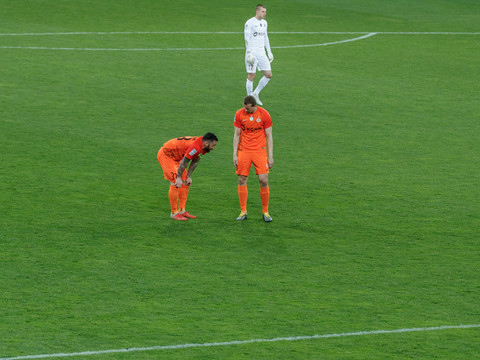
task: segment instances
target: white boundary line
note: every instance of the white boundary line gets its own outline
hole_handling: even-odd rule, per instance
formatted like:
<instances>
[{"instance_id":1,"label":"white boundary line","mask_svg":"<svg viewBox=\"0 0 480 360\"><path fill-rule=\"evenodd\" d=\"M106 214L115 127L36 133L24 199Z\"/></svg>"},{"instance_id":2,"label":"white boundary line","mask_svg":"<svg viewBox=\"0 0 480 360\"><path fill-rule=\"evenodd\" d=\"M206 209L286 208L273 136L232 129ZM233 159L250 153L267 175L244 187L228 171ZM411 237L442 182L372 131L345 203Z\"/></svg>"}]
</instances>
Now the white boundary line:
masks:
<instances>
[{"instance_id":1,"label":"white boundary line","mask_svg":"<svg viewBox=\"0 0 480 360\"><path fill-rule=\"evenodd\" d=\"M378 33L370 33L363 36L356 38L338 41L334 42L318 44L304 45L281 46L272 46L272 48L291 48L310 47L325 46L338 44L356 41L359 40L365 39L372 36L376 35Z\"/></svg>"},{"instance_id":2,"label":"white boundary line","mask_svg":"<svg viewBox=\"0 0 480 360\"><path fill-rule=\"evenodd\" d=\"M357 34L365 34L365 35L351 39L319 44L298 45L286 46L274 46L271 48L293 48L312 47L325 46L346 43L364 39L378 34L385 35L480 35L480 32L271 32L271 34L346 34L350 35ZM207 48L147 48L131 49L97 48L67 48L45 47L4 46L0 46L0 49L18 49L41 50L54 50L77 51L200 51L223 50L243 50L244 47ZM23 33L1 34L0 36L46 36L69 35L108 35L131 34L220 34L242 34L242 32L61 32L59 33Z\"/></svg>"},{"instance_id":3,"label":"white boundary line","mask_svg":"<svg viewBox=\"0 0 480 360\"><path fill-rule=\"evenodd\" d=\"M210 34L243 34L243 32L186 32L188 31L179 32L145 31L128 31L124 32L59 32L55 33L51 32L47 33L6 33L0 34L0 36L43 36L66 35L110 35L133 34L160 34L158 35L166 34ZM367 34L372 33L394 35L480 35L480 32L381 32L377 31L353 32L328 32L324 31L314 32L301 32L275 31L271 31L270 34Z\"/></svg>"},{"instance_id":4,"label":"white boundary line","mask_svg":"<svg viewBox=\"0 0 480 360\"><path fill-rule=\"evenodd\" d=\"M413 328L409 328L390 330L381 330L340 333L306 336L282 337L267 339L255 339L208 343L195 343L175 345L156 346L148 347L134 348L116 349L96 351L89 351L70 353L63 353L36 355L19 356L13 357L0 358L0 360L16 360L39 359L97 355L117 353L122 353L168 350L191 348L226 346L259 343L286 341L294 341L320 339L357 336L406 333L459 329L467 329L480 328L480 324L473 324L469 325L449 325L433 327Z\"/></svg>"},{"instance_id":5,"label":"white boundary line","mask_svg":"<svg viewBox=\"0 0 480 360\"><path fill-rule=\"evenodd\" d=\"M44 47L34 47L12 46L0 46L0 49L19 49L42 50L55 50L78 51L185 51L232 50L244 50L244 47L213 48L142 48L127 49L109 48L66 48ZM312 47L333 45L338 44L360 40L376 35L376 33L370 33L356 38L327 43L303 45L281 46L272 46L272 48L289 48ZM91 34L89 33L65 33L61 34L55 34L58 35L78 35ZM14 36L27 35L34 35L32 34L9 34ZM143 34L141 33L119 33L122 34ZM48 33L38 34L39 35L54 35ZM118 33L103 33L106 34L120 34ZM207 33L194 33L197 34L209 34ZM100 33L91 33L95 35ZM217 34L225 34L223 33L214 33ZM1 36L7 34L0 34Z\"/></svg>"}]
</instances>

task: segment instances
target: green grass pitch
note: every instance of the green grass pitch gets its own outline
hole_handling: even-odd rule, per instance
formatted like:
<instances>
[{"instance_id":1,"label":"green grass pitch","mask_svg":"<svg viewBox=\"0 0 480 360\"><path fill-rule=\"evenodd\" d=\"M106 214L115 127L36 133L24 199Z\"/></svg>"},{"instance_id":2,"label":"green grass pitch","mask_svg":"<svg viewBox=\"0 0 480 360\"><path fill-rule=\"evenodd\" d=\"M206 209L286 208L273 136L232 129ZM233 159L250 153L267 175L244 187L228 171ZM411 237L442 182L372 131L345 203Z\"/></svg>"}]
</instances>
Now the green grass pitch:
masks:
<instances>
[{"instance_id":1,"label":"green grass pitch","mask_svg":"<svg viewBox=\"0 0 480 360\"><path fill-rule=\"evenodd\" d=\"M274 122L275 165L270 175L272 224L262 222L258 180L252 171L249 183L249 219L241 223L234 221L239 212L236 177L232 163L233 117L245 94L242 29L257 4L237 0L227 1L0 0L0 359L51 354L290 337L480 324L480 154L480 27L480 5L475 0L351 0L299 1L277 0L265 4L274 54L273 78L260 95ZM469 359L480 354L479 327L296 340L77 355L76 359ZM164 141L176 137L214 131L220 139L216 149L202 159L195 172L187 207L198 219L182 223L169 220L168 187L155 156ZM365 39L341 43L370 33L378 33ZM338 43L326 46L293 46Z\"/></svg>"}]
</instances>

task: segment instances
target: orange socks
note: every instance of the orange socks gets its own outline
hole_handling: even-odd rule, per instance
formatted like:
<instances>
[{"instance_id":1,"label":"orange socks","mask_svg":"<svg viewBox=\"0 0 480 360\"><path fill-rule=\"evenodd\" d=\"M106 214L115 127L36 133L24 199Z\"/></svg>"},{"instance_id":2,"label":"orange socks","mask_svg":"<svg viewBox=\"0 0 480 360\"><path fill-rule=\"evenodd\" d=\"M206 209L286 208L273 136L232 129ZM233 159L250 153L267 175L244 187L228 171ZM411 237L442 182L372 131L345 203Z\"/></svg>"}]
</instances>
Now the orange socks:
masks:
<instances>
[{"instance_id":1,"label":"orange socks","mask_svg":"<svg viewBox=\"0 0 480 360\"><path fill-rule=\"evenodd\" d=\"M186 186L182 185L182 186L179 190L179 209L180 211L184 211L186 206L187 199L189 191L189 188Z\"/></svg>"},{"instance_id":2,"label":"orange socks","mask_svg":"<svg viewBox=\"0 0 480 360\"><path fill-rule=\"evenodd\" d=\"M247 186L240 186L239 184L238 189L239 202L240 204L241 212L247 212L247 203L248 193ZM262 205L262 212L264 213L268 213L269 199L269 193L270 195L269 187L265 188L260 187L260 194Z\"/></svg>"},{"instance_id":3,"label":"orange socks","mask_svg":"<svg viewBox=\"0 0 480 360\"><path fill-rule=\"evenodd\" d=\"M177 206L178 201L179 197L179 187L178 189L175 185L171 185L169 189L168 195L171 207L171 211L172 213L176 213L178 211Z\"/></svg>"},{"instance_id":4,"label":"orange socks","mask_svg":"<svg viewBox=\"0 0 480 360\"><path fill-rule=\"evenodd\" d=\"M168 197L170 202L171 208L172 213L175 213L180 210L185 210L185 208L189 191L189 188L186 186L182 186L181 188L177 188L175 185L171 185L169 189ZM177 206L178 203L178 208Z\"/></svg>"},{"instance_id":5,"label":"orange socks","mask_svg":"<svg viewBox=\"0 0 480 360\"><path fill-rule=\"evenodd\" d=\"M241 211L242 212L246 212L247 210L247 204L248 192L247 187L246 185L242 186L238 185L238 194Z\"/></svg>"},{"instance_id":6,"label":"orange socks","mask_svg":"<svg viewBox=\"0 0 480 360\"><path fill-rule=\"evenodd\" d=\"M269 187L265 188L260 187L260 194L262 205L262 212L264 213L268 213L269 200L269 196L270 190L269 192Z\"/></svg>"}]
</instances>

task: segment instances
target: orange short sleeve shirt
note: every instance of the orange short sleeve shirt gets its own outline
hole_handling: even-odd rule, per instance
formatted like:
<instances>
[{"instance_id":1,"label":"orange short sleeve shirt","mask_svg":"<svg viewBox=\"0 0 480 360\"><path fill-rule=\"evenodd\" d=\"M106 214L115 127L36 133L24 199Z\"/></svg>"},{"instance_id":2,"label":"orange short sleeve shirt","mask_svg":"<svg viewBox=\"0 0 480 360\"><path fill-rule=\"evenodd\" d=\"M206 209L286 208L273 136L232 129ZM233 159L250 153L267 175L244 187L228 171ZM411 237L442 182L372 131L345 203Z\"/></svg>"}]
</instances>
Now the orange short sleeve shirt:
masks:
<instances>
[{"instance_id":1,"label":"orange short sleeve shirt","mask_svg":"<svg viewBox=\"0 0 480 360\"><path fill-rule=\"evenodd\" d=\"M192 160L197 158L205 153L202 149L203 137L194 137L186 136L183 137L172 139L168 141L164 144L160 150L165 155L173 160L178 162L181 161L184 156L188 159Z\"/></svg>"},{"instance_id":2,"label":"orange short sleeve shirt","mask_svg":"<svg viewBox=\"0 0 480 360\"><path fill-rule=\"evenodd\" d=\"M241 129L240 140L238 147L238 151L257 151L266 149L266 138L265 129L273 126L270 114L264 108L257 106L257 110L253 113L247 113L244 108L241 109L236 112L234 120L234 126Z\"/></svg>"}]
</instances>

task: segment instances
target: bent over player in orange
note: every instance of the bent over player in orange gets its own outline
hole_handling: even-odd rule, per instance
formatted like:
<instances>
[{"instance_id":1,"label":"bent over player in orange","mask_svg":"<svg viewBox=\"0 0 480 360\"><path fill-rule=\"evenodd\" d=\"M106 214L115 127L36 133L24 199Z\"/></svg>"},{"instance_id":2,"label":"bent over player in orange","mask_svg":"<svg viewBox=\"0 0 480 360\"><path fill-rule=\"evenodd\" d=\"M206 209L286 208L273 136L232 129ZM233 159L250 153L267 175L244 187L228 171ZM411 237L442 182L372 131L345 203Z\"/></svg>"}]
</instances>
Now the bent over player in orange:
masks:
<instances>
[{"instance_id":1,"label":"bent over player in orange","mask_svg":"<svg viewBox=\"0 0 480 360\"><path fill-rule=\"evenodd\" d=\"M241 213L236 220L241 221L247 219L247 200L248 196L247 183L252 163L260 184L260 194L262 205L263 219L267 222L273 221L268 211L270 190L269 189L268 179L269 169L273 167L274 162L273 157L273 147L272 124L270 114L264 108L257 106L254 96L250 95L244 98L244 107L236 112L234 122L233 157L233 163L236 167L236 173L238 176L238 193Z\"/></svg>"},{"instance_id":2,"label":"bent over player in orange","mask_svg":"<svg viewBox=\"0 0 480 360\"><path fill-rule=\"evenodd\" d=\"M190 186L192 182L191 176L201 157L215 148L218 140L215 134L208 132L202 137L194 137L186 136L168 140L158 151L157 158L163 170L165 179L170 181L170 186L168 195L171 207L171 211L170 218L182 221L188 220L188 218L197 218L185 209ZM191 161L190 165L187 171L187 164Z\"/></svg>"}]
</instances>

